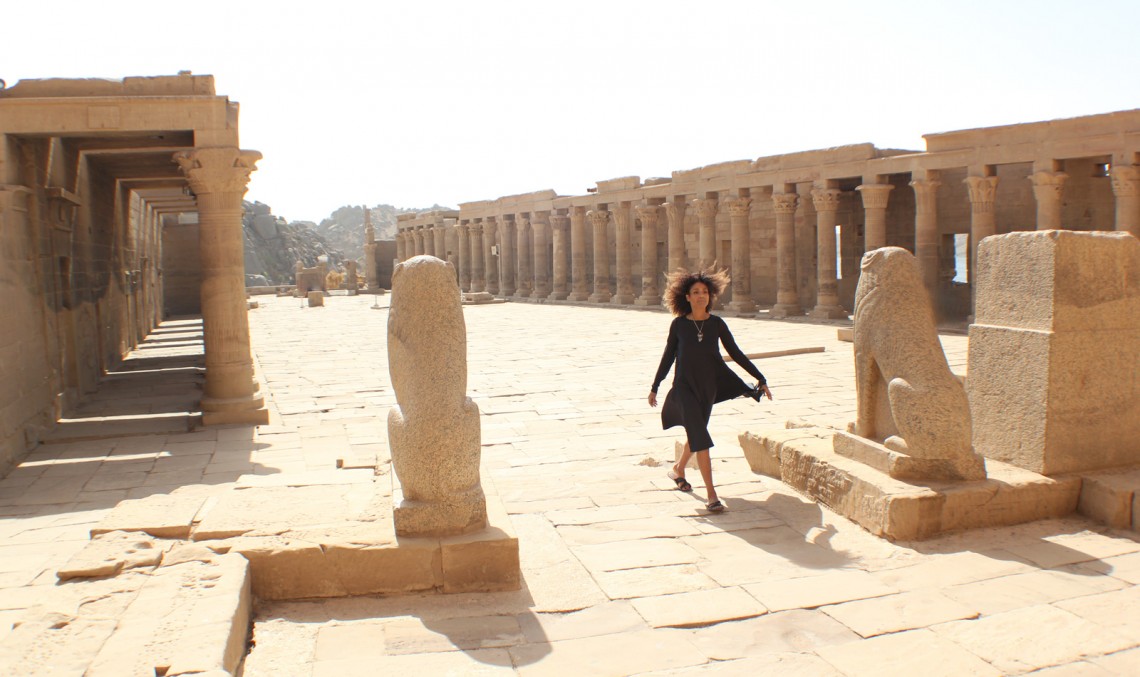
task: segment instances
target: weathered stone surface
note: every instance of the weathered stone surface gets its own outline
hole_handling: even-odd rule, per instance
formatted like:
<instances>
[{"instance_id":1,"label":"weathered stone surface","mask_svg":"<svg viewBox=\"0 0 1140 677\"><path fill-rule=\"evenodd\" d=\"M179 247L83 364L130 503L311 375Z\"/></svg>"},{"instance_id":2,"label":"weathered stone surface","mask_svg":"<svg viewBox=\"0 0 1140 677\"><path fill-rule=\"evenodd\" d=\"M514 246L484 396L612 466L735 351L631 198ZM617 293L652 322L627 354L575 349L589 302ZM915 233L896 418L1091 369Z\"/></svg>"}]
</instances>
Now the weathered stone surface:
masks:
<instances>
[{"instance_id":1,"label":"weathered stone surface","mask_svg":"<svg viewBox=\"0 0 1140 677\"><path fill-rule=\"evenodd\" d=\"M324 305L324 293L320 291L309 291L307 294L307 302L309 307L319 307Z\"/></svg>"},{"instance_id":2,"label":"weathered stone surface","mask_svg":"<svg viewBox=\"0 0 1140 677\"><path fill-rule=\"evenodd\" d=\"M970 330L970 398L975 418L974 444L984 455L1047 475L1107 468L1140 463L1140 292L1140 241L1126 233L1042 231L1012 233L985 239L979 247L976 319Z\"/></svg>"},{"instance_id":3,"label":"weathered stone surface","mask_svg":"<svg viewBox=\"0 0 1140 677\"><path fill-rule=\"evenodd\" d=\"M1082 475L1078 511L1082 514L1114 528L1134 529L1138 526L1135 521L1137 504L1136 495L1140 489L1140 469L1108 471Z\"/></svg>"},{"instance_id":4,"label":"weathered stone surface","mask_svg":"<svg viewBox=\"0 0 1140 677\"><path fill-rule=\"evenodd\" d=\"M729 587L634 599L632 604L652 628L670 627L695 627L759 616L767 612L766 607L740 587Z\"/></svg>"},{"instance_id":5,"label":"weathered stone surface","mask_svg":"<svg viewBox=\"0 0 1140 677\"><path fill-rule=\"evenodd\" d=\"M878 637L865 641L825 647L818 650L819 655L847 675L922 675L930 677L958 677L962 675L975 675L981 677L1000 677L1003 673L954 643L943 638L926 629L917 629Z\"/></svg>"},{"instance_id":6,"label":"weathered stone surface","mask_svg":"<svg viewBox=\"0 0 1140 677\"><path fill-rule=\"evenodd\" d=\"M373 500L375 491L374 484L351 484L329 485L270 487L255 487L229 491L216 499L194 527L191 538L198 541L221 539L247 534L254 535L280 534L308 527L332 524L361 517Z\"/></svg>"},{"instance_id":7,"label":"weathered stone surface","mask_svg":"<svg viewBox=\"0 0 1140 677\"><path fill-rule=\"evenodd\" d=\"M520 675L630 675L645 672L703 664L707 659L688 642L664 642L650 631L568 640L546 644L528 644L510 648L509 651Z\"/></svg>"},{"instance_id":8,"label":"weathered stone surface","mask_svg":"<svg viewBox=\"0 0 1140 677\"><path fill-rule=\"evenodd\" d=\"M184 539L189 537L192 524L207 499L203 496L172 494L155 494L144 498L121 501L115 507L99 524L91 529L92 536L113 531L141 531L158 538Z\"/></svg>"},{"instance_id":9,"label":"weathered stone surface","mask_svg":"<svg viewBox=\"0 0 1140 677\"><path fill-rule=\"evenodd\" d=\"M393 498L397 535L445 535L475 531L486 526L486 509L479 473L480 451L479 409L467 395L466 332L453 265L432 257L420 255L398 265L393 275L393 290L388 322L389 371L398 404L389 411L388 428L394 483Z\"/></svg>"},{"instance_id":10,"label":"weathered stone surface","mask_svg":"<svg viewBox=\"0 0 1140 677\"><path fill-rule=\"evenodd\" d=\"M164 549L170 545L145 534L117 531L95 535L90 542L66 564L57 571L57 576L61 581L76 578L85 578L115 575L125 569L156 566L161 562Z\"/></svg>"},{"instance_id":11,"label":"weathered stone surface","mask_svg":"<svg viewBox=\"0 0 1140 677\"><path fill-rule=\"evenodd\" d=\"M735 622L722 623L693 631L690 641L712 660L729 660L753 656L764 656L774 652L812 652L823 646L852 642L859 639L857 635L840 623L819 611L790 610Z\"/></svg>"},{"instance_id":12,"label":"weathered stone surface","mask_svg":"<svg viewBox=\"0 0 1140 677\"><path fill-rule=\"evenodd\" d=\"M987 661L1004 674L1017 674L1044 665L1056 665L1113 652L1136 646L1135 635L1124 636L1125 629L1116 630L1092 623L1058 607L1069 603L1024 608L971 621L952 622L932 627L933 631Z\"/></svg>"},{"instance_id":13,"label":"weathered stone surface","mask_svg":"<svg viewBox=\"0 0 1140 677\"><path fill-rule=\"evenodd\" d=\"M856 435L880 443L891 450L927 462L919 473L928 478L951 479L978 479L986 476L983 460L972 450L970 409L964 388L951 372L937 336L933 311L915 257L903 248L885 247L863 255L854 315L854 345L857 399L857 417L850 431Z\"/></svg>"},{"instance_id":14,"label":"weathered stone surface","mask_svg":"<svg viewBox=\"0 0 1140 677\"><path fill-rule=\"evenodd\" d=\"M865 571L839 571L781 581L777 583L751 584L743 588L773 612L801 608L808 609L833 604L894 594L897 590L882 583Z\"/></svg>"},{"instance_id":15,"label":"weathered stone surface","mask_svg":"<svg viewBox=\"0 0 1140 677\"><path fill-rule=\"evenodd\" d=\"M629 601L622 601L608 602L578 611L567 613L531 613L521 614L518 618L519 624L528 642L550 642L611 634L617 634L646 629L645 622Z\"/></svg>"},{"instance_id":16,"label":"weathered stone surface","mask_svg":"<svg viewBox=\"0 0 1140 677\"><path fill-rule=\"evenodd\" d=\"M934 590L919 590L825 607L821 610L850 628L864 638L868 638L883 634L924 627L953 620L975 618L979 615L977 611L957 602Z\"/></svg>"}]
</instances>

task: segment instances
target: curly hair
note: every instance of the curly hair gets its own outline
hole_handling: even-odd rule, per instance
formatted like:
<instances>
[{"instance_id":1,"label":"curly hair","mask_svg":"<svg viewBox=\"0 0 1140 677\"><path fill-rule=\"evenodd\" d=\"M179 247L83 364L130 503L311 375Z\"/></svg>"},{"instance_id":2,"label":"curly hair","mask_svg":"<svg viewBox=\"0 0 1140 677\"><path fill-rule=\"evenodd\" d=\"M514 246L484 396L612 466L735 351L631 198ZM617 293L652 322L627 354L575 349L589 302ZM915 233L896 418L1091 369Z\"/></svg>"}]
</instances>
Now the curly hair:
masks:
<instances>
[{"instance_id":1,"label":"curly hair","mask_svg":"<svg viewBox=\"0 0 1140 677\"><path fill-rule=\"evenodd\" d=\"M693 285L699 282L705 284L709 292L709 308L713 306L715 299L730 285L730 277L726 269L719 268L715 262L707 268L691 273L683 269L679 269L667 275L665 292L663 296L663 305L672 312L673 316L682 317L693 311L690 304L686 298Z\"/></svg>"}]
</instances>

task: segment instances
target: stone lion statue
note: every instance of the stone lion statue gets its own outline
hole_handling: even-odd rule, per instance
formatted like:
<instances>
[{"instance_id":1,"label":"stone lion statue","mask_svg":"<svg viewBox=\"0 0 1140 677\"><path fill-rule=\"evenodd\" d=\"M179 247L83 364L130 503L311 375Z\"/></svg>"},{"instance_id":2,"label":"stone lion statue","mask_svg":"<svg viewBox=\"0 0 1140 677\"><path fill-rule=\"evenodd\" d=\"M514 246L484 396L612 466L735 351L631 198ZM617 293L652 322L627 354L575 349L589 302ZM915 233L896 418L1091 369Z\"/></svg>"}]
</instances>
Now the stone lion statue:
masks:
<instances>
[{"instance_id":1,"label":"stone lion statue","mask_svg":"<svg viewBox=\"0 0 1140 677\"><path fill-rule=\"evenodd\" d=\"M880 443L892 451L931 462L932 476L947 479L979 479L985 476L984 461L972 449L970 408L965 389L950 370L937 334L933 311L916 259L905 248L887 247L867 252L861 260L861 275L856 294L854 317L854 346L858 418L848 429L851 433Z\"/></svg>"},{"instance_id":2,"label":"stone lion statue","mask_svg":"<svg viewBox=\"0 0 1140 677\"><path fill-rule=\"evenodd\" d=\"M418 255L396 266L393 273L392 296L388 321L387 342L390 376L398 403L389 411L388 428L392 465L402 491L402 503L394 507L397 534L405 535L444 535L478 530L486 525L486 505L480 478L480 426L478 406L467 396L466 332L454 266L434 257Z\"/></svg>"}]
</instances>

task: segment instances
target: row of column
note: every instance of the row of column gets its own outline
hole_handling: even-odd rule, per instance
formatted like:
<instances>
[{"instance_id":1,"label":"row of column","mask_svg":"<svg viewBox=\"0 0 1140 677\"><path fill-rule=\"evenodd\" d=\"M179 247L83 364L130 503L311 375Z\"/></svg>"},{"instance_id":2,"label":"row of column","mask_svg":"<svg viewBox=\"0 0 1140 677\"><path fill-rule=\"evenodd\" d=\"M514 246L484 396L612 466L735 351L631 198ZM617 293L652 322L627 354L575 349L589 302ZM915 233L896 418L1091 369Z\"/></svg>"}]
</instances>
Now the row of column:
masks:
<instances>
[{"instance_id":1,"label":"row of column","mask_svg":"<svg viewBox=\"0 0 1140 677\"><path fill-rule=\"evenodd\" d=\"M717 260L715 219L723 204L730 217L731 272L742 271L732 276L732 300L727 309L742 315L758 311L751 290L750 196L718 198L714 196L686 201L685 196L635 206L628 202L617 203L616 209L571 207L567 214L542 212L494 217L458 224L458 272L461 289L517 297L655 306L661 303L657 254L657 230L661 211L667 216L668 269L683 268L685 258L684 221L690 204L698 216L698 265L703 268ZM831 181L814 185L810 195L816 216L817 295L809 316L824 319L848 316L838 299L837 243L835 230L842 192ZM801 200L794 183L774 186L771 196L776 225L777 295L770 316L785 317L804 314L796 282L795 215ZM937 194L940 183L937 172L915 171L909 184L915 195L915 253L931 294L938 286L940 235L937 219ZM965 179L971 206L971 252L976 252L977 243L996 232L994 201L998 180L989 166ZM879 179L858 185L864 211L865 252L887 245L887 208L892 185ZM1140 236L1140 167L1113 167L1111 174L1116 202L1116 228ZM1060 229L1063 188L1067 175L1059 171L1039 171L1030 176L1037 203L1037 229ZM405 230L396 242L399 259L426 253L443 257L445 226ZM632 280L631 208L641 222L642 281L640 294L635 296ZM610 249L607 236L611 219L615 226L616 289L610 289ZM593 229L593 285L587 285L586 227ZM550 262L548 243L553 240L554 260Z\"/></svg>"}]
</instances>

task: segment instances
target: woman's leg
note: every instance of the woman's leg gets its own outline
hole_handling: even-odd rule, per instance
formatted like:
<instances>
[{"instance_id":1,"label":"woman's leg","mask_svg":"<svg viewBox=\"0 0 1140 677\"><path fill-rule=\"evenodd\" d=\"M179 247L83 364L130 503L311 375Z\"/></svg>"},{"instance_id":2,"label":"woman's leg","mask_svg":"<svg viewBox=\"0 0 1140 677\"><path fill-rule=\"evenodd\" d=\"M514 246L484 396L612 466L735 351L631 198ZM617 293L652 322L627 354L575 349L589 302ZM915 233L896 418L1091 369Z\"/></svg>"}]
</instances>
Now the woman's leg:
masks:
<instances>
[{"instance_id":1,"label":"woman's leg","mask_svg":"<svg viewBox=\"0 0 1140 677\"><path fill-rule=\"evenodd\" d=\"M695 452L697 460L697 464L705 484L707 495L707 503L712 504L718 500L717 494L713 482L710 454L708 449Z\"/></svg>"},{"instance_id":2,"label":"woman's leg","mask_svg":"<svg viewBox=\"0 0 1140 677\"><path fill-rule=\"evenodd\" d=\"M685 478L685 470L693 453L687 441L680 457L672 467L673 473L678 477Z\"/></svg>"}]
</instances>

